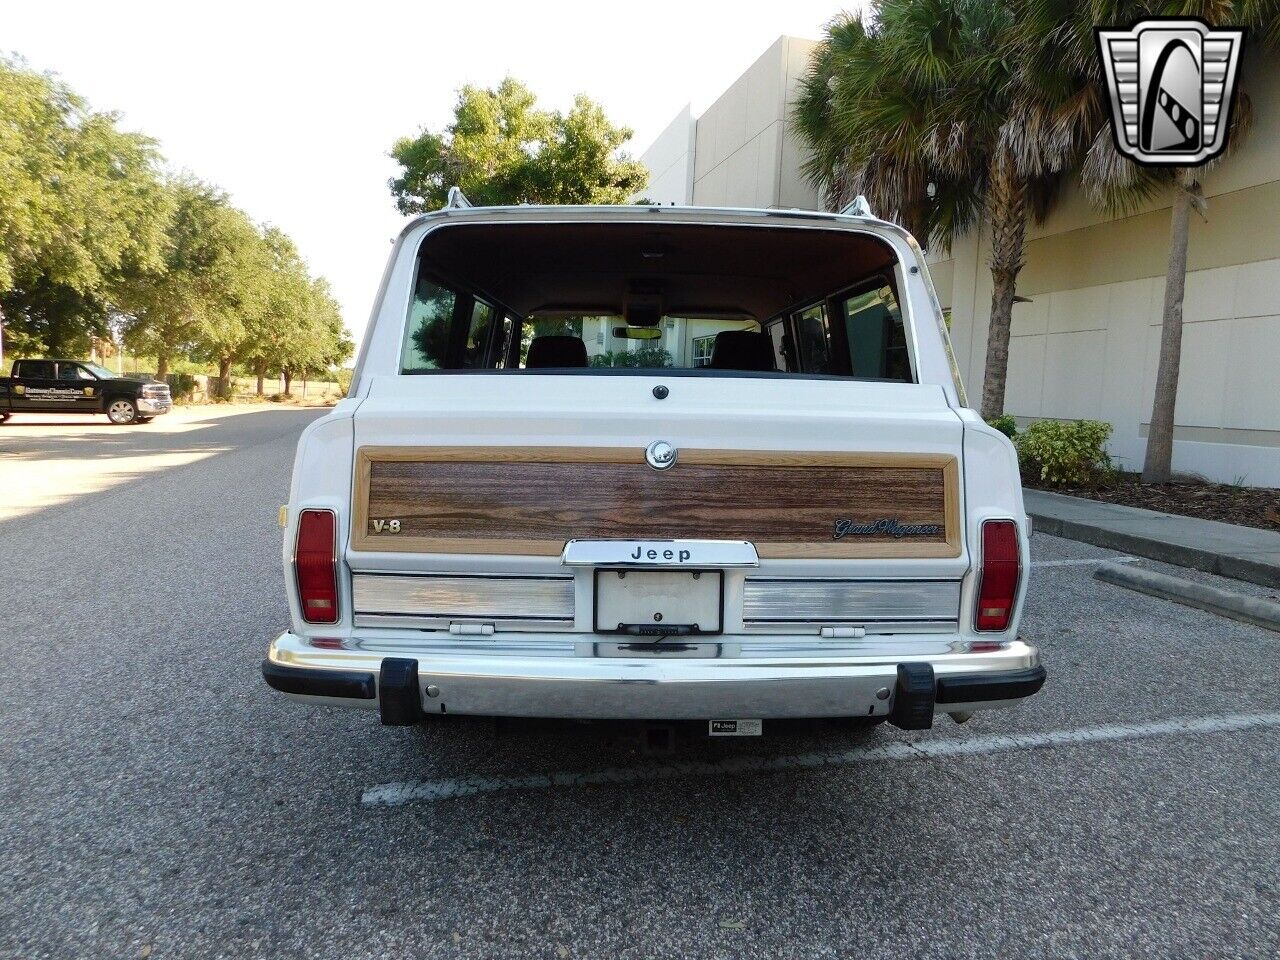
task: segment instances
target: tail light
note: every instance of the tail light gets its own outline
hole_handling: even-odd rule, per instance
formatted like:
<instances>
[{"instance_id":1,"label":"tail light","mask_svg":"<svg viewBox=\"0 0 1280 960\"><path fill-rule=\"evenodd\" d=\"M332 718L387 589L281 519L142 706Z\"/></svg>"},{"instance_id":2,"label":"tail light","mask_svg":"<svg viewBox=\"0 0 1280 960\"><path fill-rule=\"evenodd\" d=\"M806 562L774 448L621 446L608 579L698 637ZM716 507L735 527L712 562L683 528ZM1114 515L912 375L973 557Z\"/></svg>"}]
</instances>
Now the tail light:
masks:
<instances>
[{"instance_id":1,"label":"tail light","mask_svg":"<svg viewBox=\"0 0 1280 960\"><path fill-rule=\"evenodd\" d=\"M300 512L294 556L295 575L303 618L308 623L335 623L338 617L336 535L336 516L332 511L311 509Z\"/></svg>"},{"instance_id":2,"label":"tail light","mask_svg":"<svg viewBox=\"0 0 1280 960\"><path fill-rule=\"evenodd\" d=\"M1003 631L1009 627L1020 577L1020 558L1017 524L1010 520L989 520L982 524L982 561L975 622L978 631Z\"/></svg>"}]
</instances>

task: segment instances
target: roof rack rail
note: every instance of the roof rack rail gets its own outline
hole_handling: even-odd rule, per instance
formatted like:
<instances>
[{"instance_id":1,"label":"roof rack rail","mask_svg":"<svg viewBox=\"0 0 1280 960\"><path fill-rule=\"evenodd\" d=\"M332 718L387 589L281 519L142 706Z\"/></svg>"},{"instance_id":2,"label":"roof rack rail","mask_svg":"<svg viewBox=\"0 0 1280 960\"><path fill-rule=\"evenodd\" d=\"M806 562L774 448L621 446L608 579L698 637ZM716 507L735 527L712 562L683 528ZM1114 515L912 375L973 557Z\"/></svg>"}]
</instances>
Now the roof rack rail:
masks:
<instances>
[{"instance_id":1,"label":"roof rack rail","mask_svg":"<svg viewBox=\"0 0 1280 960\"><path fill-rule=\"evenodd\" d=\"M841 215L845 215L871 218L875 217L866 198L862 195L857 195L855 199L840 211Z\"/></svg>"},{"instance_id":2,"label":"roof rack rail","mask_svg":"<svg viewBox=\"0 0 1280 960\"><path fill-rule=\"evenodd\" d=\"M442 209L446 210L471 208L473 205L465 196L460 187L455 185L450 187L448 191L446 204Z\"/></svg>"}]
</instances>

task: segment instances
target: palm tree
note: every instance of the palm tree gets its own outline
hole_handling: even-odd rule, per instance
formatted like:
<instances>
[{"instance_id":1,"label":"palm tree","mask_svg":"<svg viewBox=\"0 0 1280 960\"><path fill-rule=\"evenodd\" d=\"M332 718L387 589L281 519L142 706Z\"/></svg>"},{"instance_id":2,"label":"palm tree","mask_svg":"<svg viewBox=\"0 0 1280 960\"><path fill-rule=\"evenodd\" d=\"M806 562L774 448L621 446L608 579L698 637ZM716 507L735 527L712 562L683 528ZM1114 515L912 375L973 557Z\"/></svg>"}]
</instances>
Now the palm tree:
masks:
<instances>
[{"instance_id":1,"label":"palm tree","mask_svg":"<svg viewBox=\"0 0 1280 960\"><path fill-rule=\"evenodd\" d=\"M984 221L991 237L992 302L981 411L988 420L1003 413L1011 317L1018 275L1025 261L1025 229L1028 215L1042 221L1053 203L1059 183L1085 145L1097 105L1080 101L1081 82L1069 63L1044 45L1044 35L1061 22L1028 17L1027 0L876 0L864 21L843 16L829 25L806 78L793 123L813 153L805 172L834 208L856 192L926 241L948 247L955 236Z\"/></svg>"},{"instance_id":2,"label":"palm tree","mask_svg":"<svg viewBox=\"0 0 1280 960\"><path fill-rule=\"evenodd\" d=\"M1183 307L1192 209L1207 217L1208 204L1201 187L1207 168L1148 168L1139 166L1117 152L1106 118L1095 111L1084 126L1091 126L1093 135L1081 166L1081 183L1090 200L1111 215L1129 214L1166 191L1172 192L1170 240L1157 375L1142 476L1146 483L1165 483L1171 479L1175 405L1180 370ZM1273 49L1280 43L1280 4L1273 0L1189 0L1173 3L1097 0L1082 6L1062 0L1032 0L1028 7L1039 21L1059 25L1042 35L1045 54L1056 59L1064 70L1085 78L1092 102L1103 103L1105 84L1093 34L1095 24L1123 26L1153 15L1197 16L1213 25L1244 25L1253 29L1252 38ZM1252 122L1252 108L1247 94L1237 85L1228 134L1228 154L1241 143Z\"/></svg>"}]
</instances>

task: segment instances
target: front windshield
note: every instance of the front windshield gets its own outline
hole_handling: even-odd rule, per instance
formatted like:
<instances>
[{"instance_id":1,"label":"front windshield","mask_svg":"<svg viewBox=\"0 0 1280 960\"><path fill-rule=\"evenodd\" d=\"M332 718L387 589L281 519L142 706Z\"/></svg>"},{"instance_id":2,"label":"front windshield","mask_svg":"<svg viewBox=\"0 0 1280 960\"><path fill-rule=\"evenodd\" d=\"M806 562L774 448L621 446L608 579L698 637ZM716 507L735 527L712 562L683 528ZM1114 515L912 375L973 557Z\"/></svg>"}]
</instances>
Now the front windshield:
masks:
<instances>
[{"instance_id":1,"label":"front windshield","mask_svg":"<svg viewBox=\"0 0 1280 960\"><path fill-rule=\"evenodd\" d=\"M83 367L88 370L101 379L112 379L117 378L117 374L100 365L91 362L82 364Z\"/></svg>"}]
</instances>

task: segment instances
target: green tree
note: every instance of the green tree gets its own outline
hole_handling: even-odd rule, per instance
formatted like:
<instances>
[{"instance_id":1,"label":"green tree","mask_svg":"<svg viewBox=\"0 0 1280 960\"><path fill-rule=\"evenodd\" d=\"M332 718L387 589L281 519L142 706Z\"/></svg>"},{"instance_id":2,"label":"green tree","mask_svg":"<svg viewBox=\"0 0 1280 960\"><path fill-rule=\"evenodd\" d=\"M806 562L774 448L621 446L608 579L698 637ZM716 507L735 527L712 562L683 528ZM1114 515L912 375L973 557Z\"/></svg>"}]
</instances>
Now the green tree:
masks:
<instances>
[{"instance_id":1,"label":"green tree","mask_svg":"<svg viewBox=\"0 0 1280 960\"><path fill-rule=\"evenodd\" d=\"M264 395L264 379L268 374L277 373L288 363L288 355L307 335L307 321L310 305L311 289L306 267L292 240L277 228L268 227L263 234L266 274L262 279L262 296L256 301L256 308L246 319L246 335L238 359L253 371L257 380L256 391L259 396Z\"/></svg>"},{"instance_id":2,"label":"green tree","mask_svg":"<svg viewBox=\"0 0 1280 960\"><path fill-rule=\"evenodd\" d=\"M105 337L111 310L121 282L130 272L154 268L161 262L165 229L173 208L159 178L159 154L150 138L118 129L116 115L94 111L57 79L30 71L16 60L0 58L0 309L9 348L25 353L74 353L86 347L91 337Z\"/></svg>"},{"instance_id":3,"label":"green tree","mask_svg":"<svg viewBox=\"0 0 1280 960\"><path fill-rule=\"evenodd\" d=\"M1075 80L1058 72L1063 63L1045 56L1021 17L1021 0L875 0L863 21L844 17L832 23L807 75L793 123L814 154L805 172L834 205L862 192L880 214L897 218L924 240L948 247L955 236L983 222L991 239L992 304L981 410L988 420L1003 412L1011 315L1017 279L1025 260L1025 229L1028 216L1044 219L1064 173L1085 142Z\"/></svg>"},{"instance_id":4,"label":"green tree","mask_svg":"<svg viewBox=\"0 0 1280 960\"><path fill-rule=\"evenodd\" d=\"M633 132L611 124L600 106L581 94L568 113L538 109L534 93L510 76L494 90L465 85L459 93L453 120L442 132L423 131L395 142L390 155L404 168L389 184L397 206L403 214L441 208L450 186L459 186L472 202L482 205L533 203L626 203L647 185L647 168L620 151Z\"/></svg>"},{"instance_id":5,"label":"green tree","mask_svg":"<svg viewBox=\"0 0 1280 960\"><path fill-rule=\"evenodd\" d=\"M123 330L125 342L132 351L157 357L157 375L164 378L174 357L186 354L216 362L223 379L228 375L231 361L244 336L244 317L257 293L262 271L262 240L245 214L231 206L221 190L191 178L180 178L168 186L175 210L167 235L163 259L155 268L133 273L121 291L121 307L126 315Z\"/></svg>"},{"instance_id":6,"label":"green tree","mask_svg":"<svg viewBox=\"0 0 1280 960\"><path fill-rule=\"evenodd\" d=\"M1197 16L1213 25L1243 25L1250 28L1250 43L1259 45L1271 57L1280 43L1280 5L1271 0L1189 0L1173 3L1104 0L1082 7L1067 0L1032 0L1026 6L1028 22L1040 24L1041 56L1059 63L1061 74L1080 78L1082 111L1087 109L1092 137L1079 173L1087 196L1105 212L1125 216L1163 195L1171 198L1170 246L1166 276L1157 374L1142 477L1145 483L1164 483L1171 478L1175 408L1180 369L1183 310L1192 210L1207 218L1209 206L1202 187L1205 175L1215 164L1194 168L1144 168L1117 152L1105 112L1108 96L1093 32L1095 25L1125 26L1141 18L1157 15ZM1228 137L1228 155L1245 137L1252 121L1252 104L1242 86L1237 84Z\"/></svg>"}]
</instances>

